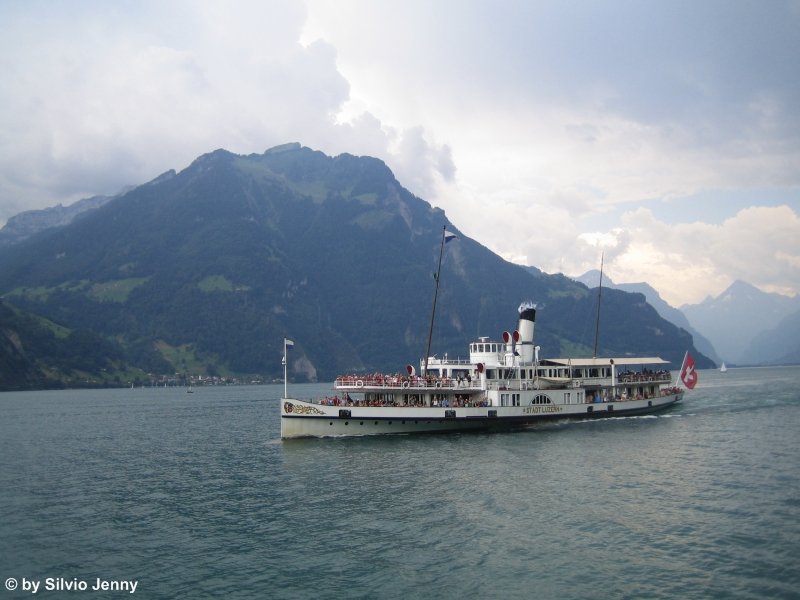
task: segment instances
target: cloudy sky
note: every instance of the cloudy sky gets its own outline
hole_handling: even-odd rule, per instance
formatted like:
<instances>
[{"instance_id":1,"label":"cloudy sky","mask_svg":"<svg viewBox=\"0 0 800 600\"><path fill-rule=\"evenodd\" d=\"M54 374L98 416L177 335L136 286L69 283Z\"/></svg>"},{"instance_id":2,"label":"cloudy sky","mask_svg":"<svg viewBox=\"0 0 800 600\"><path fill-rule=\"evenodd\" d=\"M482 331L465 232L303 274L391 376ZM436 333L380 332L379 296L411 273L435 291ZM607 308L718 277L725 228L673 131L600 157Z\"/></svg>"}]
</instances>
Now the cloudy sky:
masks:
<instances>
[{"instance_id":1,"label":"cloudy sky","mask_svg":"<svg viewBox=\"0 0 800 600\"><path fill-rule=\"evenodd\" d=\"M258 152L292 140L333 155L346 152L383 158L406 188L444 210L459 230L511 261L573 276L598 266L604 251L606 273L618 283L648 281L672 304L696 303L740 278L770 292L797 294L800 280L800 0L575 1L563 0L393 0L115 1L3 0L0 4L0 224L20 211L50 206L144 182L171 168L182 169L199 155L221 147L239 153Z\"/></svg>"}]
</instances>

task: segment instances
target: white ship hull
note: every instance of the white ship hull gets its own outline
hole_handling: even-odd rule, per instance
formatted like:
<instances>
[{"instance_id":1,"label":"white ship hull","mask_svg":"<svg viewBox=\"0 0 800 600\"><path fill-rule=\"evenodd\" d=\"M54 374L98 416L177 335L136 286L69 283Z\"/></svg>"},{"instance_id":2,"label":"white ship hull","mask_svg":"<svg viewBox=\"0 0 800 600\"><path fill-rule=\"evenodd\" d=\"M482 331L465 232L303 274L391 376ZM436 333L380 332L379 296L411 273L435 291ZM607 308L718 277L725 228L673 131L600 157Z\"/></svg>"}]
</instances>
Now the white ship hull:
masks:
<instances>
[{"instance_id":1,"label":"white ship hull","mask_svg":"<svg viewBox=\"0 0 800 600\"><path fill-rule=\"evenodd\" d=\"M681 400L683 396L682 391L648 399L617 401L586 404L556 404L517 406L434 407L336 406L323 405L285 397L281 402L281 438L376 435L510 429L522 427L534 423L564 419L585 419L615 417L646 414L662 410Z\"/></svg>"}]
</instances>

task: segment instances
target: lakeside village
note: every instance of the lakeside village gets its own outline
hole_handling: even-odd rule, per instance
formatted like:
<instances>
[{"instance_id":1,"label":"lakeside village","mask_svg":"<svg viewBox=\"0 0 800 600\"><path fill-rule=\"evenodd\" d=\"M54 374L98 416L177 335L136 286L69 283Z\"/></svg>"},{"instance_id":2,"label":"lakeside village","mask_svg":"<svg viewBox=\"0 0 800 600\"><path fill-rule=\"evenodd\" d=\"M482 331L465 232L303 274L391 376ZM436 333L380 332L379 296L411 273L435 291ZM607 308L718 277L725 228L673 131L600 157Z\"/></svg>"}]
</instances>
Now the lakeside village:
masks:
<instances>
[{"instance_id":1,"label":"lakeside village","mask_svg":"<svg viewBox=\"0 0 800 600\"><path fill-rule=\"evenodd\" d=\"M179 373L174 374L149 374L145 377L137 377L132 380L123 380L117 377L111 381L93 378L87 378L76 380L66 380L66 387L73 388L186 388L209 386L257 385L283 383L283 379L271 379L261 375L233 376L190 375Z\"/></svg>"},{"instance_id":2,"label":"lakeside village","mask_svg":"<svg viewBox=\"0 0 800 600\"><path fill-rule=\"evenodd\" d=\"M177 373L173 375L165 375L155 376L151 375L149 381L138 381L130 382L136 387L191 387L214 386L247 385L262 385L266 383L282 383L282 380L272 381L258 375L238 377L234 376L189 375Z\"/></svg>"}]
</instances>

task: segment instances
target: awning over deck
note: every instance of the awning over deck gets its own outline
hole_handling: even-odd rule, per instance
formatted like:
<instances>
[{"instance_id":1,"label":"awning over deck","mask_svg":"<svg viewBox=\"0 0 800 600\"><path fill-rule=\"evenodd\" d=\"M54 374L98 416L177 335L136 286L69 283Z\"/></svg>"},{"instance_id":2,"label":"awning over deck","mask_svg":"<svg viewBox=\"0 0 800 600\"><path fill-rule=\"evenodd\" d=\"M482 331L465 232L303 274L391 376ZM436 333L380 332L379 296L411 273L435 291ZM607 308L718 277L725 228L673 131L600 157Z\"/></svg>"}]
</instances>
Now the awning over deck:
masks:
<instances>
[{"instance_id":1,"label":"awning over deck","mask_svg":"<svg viewBox=\"0 0 800 600\"><path fill-rule=\"evenodd\" d=\"M540 366L546 366L550 365L555 366L584 367L610 367L612 359L614 365L618 367L623 366L656 365L669 364L669 362L659 357L614 357L610 358L606 357L599 357L595 358L551 358L540 360Z\"/></svg>"}]
</instances>

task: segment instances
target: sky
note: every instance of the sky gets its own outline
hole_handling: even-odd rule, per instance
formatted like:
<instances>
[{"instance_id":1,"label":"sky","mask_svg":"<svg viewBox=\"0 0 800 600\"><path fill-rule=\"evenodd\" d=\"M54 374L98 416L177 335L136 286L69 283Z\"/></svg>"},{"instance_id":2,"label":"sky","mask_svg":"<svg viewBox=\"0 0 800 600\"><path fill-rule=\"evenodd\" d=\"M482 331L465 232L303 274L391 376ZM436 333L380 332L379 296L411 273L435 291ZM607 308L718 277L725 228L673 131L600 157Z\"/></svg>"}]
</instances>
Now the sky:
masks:
<instances>
[{"instance_id":1,"label":"sky","mask_svg":"<svg viewBox=\"0 0 800 600\"><path fill-rule=\"evenodd\" d=\"M744 280L767 292L797 295L800 284L800 0L537 1L533 0L169 0L3 0L0 4L0 224L22 211L63 204L143 183L170 169L183 170L198 156L221 147L240 154L260 153L275 145L294 141L329 154L371 155L383 159L403 186L445 212L457 229L510 261L572 276L598 268L603 254L605 274L617 283L648 281L674 307L719 295L735 280Z\"/></svg>"}]
</instances>

